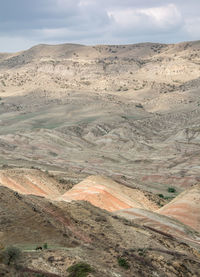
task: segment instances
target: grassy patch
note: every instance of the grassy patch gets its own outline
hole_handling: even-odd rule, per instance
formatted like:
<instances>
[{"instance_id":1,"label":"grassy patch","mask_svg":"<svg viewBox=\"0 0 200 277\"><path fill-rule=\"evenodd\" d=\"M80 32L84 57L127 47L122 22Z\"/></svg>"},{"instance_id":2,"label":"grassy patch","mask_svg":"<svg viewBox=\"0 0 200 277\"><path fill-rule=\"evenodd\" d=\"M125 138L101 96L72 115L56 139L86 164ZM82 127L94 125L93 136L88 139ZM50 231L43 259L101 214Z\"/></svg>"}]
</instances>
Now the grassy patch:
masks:
<instances>
[{"instance_id":1,"label":"grassy patch","mask_svg":"<svg viewBox=\"0 0 200 277\"><path fill-rule=\"evenodd\" d=\"M130 266L128 262L125 258L120 257L116 260L118 261L118 265L121 267L122 267L127 270L131 267Z\"/></svg>"},{"instance_id":2,"label":"grassy patch","mask_svg":"<svg viewBox=\"0 0 200 277\"><path fill-rule=\"evenodd\" d=\"M48 248L48 244L46 243L44 243L43 248L43 249L47 249Z\"/></svg>"},{"instance_id":3,"label":"grassy patch","mask_svg":"<svg viewBox=\"0 0 200 277\"><path fill-rule=\"evenodd\" d=\"M12 263L16 263L19 258L20 258L21 254L21 250L19 248L12 246L11 246L7 248L3 251L2 250L1 257L2 255L2 260L5 264L9 266Z\"/></svg>"},{"instance_id":4,"label":"grassy patch","mask_svg":"<svg viewBox=\"0 0 200 277\"><path fill-rule=\"evenodd\" d=\"M88 264L83 262L79 262L81 263L78 263L69 267L67 270L70 274L69 273L69 277L87 277L89 273L90 273L94 272L94 268L93 270L92 267Z\"/></svg>"},{"instance_id":5,"label":"grassy patch","mask_svg":"<svg viewBox=\"0 0 200 277\"><path fill-rule=\"evenodd\" d=\"M169 193L175 193L176 191L177 190L173 187L169 187L168 190Z\"/></svg>"}]
</instances>

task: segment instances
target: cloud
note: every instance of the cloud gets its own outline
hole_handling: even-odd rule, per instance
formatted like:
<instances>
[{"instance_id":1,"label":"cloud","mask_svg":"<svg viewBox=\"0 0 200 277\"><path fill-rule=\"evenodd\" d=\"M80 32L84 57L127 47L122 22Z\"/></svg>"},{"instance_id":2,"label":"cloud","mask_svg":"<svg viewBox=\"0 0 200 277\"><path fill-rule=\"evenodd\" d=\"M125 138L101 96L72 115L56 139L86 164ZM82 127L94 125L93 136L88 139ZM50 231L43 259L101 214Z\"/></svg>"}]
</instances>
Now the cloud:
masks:
<instances>
[{"instance_id":1,"label":"cloud","mask_svg":"<svg viewBox=\"0 0 200 277\"><path fill-rule=\"evenodd\" d=\"M168 29L174 27L183 23L182 16L180 12L174 4L168 4L170 5L153 8L144 9L140 10L140 13L146 15L154 25L158 28L164 29Z\"/></svg>"},{"instance_id":2,"label":"cloud","mask_svg":"<svg viewBox=\"0 0 200 277\"><path fill-rule=\"evenodd\" d=\"M186 20L185 29L188 33L191 38L195 40L199 40L200 38L200 27L199 29L200 23L200 16L198 17L190 18Z\"/></svg>"},{"instance_id":3,"label":"cloud","mask_svg":"<svg viewBox=\"0 0 200 277\"><path fill-rule=\"evenodd\" d=\"M199 35L199 17L200 1L194 0L122 0L33 0L7 0L1 2L0 17L0 41L4 41L0 46L0 51L13 50L14 46L10 45L10 41L14 39L17 41L16 46L17 51L24 44L24 48L33 43L54 43L73 42L90 44L107 43L134 43L144 41L177 42L183 40L198 39Z\"/></svg>"},{"instance_id":4,"label":"cloud","mask_svg":"<svg viewBox=\"0 0 200 277\"><path fill-rule=\"evenodd\" d=\"M156 31L158 32L162 31L163 32L170 31L174 28L179 28L183 22L181 14L173 3L168 5L159 7L143 9L134 9L116 10L108 12L109 16L113 21L113 25L115 25L119 31L119 29L124 31L128 31L132 30L133 35L139 32L143 32L143 34Z\"/></svg>"}]
</instances>

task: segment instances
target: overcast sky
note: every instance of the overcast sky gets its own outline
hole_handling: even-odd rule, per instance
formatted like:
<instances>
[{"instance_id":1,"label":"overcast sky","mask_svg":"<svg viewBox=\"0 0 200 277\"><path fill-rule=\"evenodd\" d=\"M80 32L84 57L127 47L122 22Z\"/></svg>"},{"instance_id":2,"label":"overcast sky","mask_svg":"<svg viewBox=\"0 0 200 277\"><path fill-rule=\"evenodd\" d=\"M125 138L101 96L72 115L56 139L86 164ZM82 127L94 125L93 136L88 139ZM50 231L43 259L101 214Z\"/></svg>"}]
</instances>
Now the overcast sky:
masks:
<instances>
[{"instance_id":1,"label":"overcast sky","mask_svg":"<svg viewBox=\"0 0 200 277\"><path fill-rule=\"evenodd\" d=\"M101 0L1 0L0 19L0 52L7 51L16 51L28 48L36 44L43 43L55 44L69 42L85 44L122 44L142 42L157 42L172 43L176 42L200 39L200 0Z\"/></svg>"}]
</instances>

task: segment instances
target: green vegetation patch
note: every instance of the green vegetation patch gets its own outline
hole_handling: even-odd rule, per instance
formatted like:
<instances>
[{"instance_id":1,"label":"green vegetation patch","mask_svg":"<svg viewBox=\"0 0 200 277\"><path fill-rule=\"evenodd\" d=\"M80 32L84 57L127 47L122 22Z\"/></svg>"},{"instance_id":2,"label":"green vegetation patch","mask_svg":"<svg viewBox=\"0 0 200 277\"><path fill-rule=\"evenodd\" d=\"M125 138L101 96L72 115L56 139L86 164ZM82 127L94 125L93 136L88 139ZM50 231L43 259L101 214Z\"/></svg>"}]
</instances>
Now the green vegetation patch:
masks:
<instances>
[{"instance_id":1,"label":"green vegetation patch","mask_svg":"<svg viewBox=\"0 0 200 277\"><path fill-rule=\"evenodd\" d=\"M87 277L89 273L95 272L94 271L94 269L88 264L83 262L79 262L81 263L78 263L69 267L67 270L70 274L69 273L69 277Z\"/></svg>"},{"instance_id":2,"label":"green vegetation patch","mask_svg":"<svg viewBox=\"0 0 200 277\"><path fill-rule=\"evenodd\" d=\"M3 263L4 263L9 266L10 264L14 263L18 262L17 261L21 256L21 250L19 248L12 246L11 246L7 248L3 251L2 251L1 255Z\"/></svg>"},{"instance_id":3,"label":"green vegetation patch","mask_svg":"<svg viewBox=\"0 0 200 277\"><path fill-rule=\"evenodd\" d=\"M130 266L128 262L125 258L120 257L116 260L118 261L118 265L121 267L122 267L127 270L131 267Z\"/></svg>"},{"instance_id":4,"label":"green vegetation patch","mask_svg":"<svg viewBox=\"0 0 200 277\"><path fill-rule=\"evenodd\" d=\"M176 191L177 190L173 187L169 187L168 190L169 193L175 193Z\"/></svg>"},{"instance_id":5,"label":"green vegetation patch","mask_svg":"<svg viewBox=\"0 0 200 277\"><path fill-rule=\"evenodd\" d=\"M45 243L44 242L43 249L48 249L48 245L49 244Z\"/></svg>"}]
</instances>

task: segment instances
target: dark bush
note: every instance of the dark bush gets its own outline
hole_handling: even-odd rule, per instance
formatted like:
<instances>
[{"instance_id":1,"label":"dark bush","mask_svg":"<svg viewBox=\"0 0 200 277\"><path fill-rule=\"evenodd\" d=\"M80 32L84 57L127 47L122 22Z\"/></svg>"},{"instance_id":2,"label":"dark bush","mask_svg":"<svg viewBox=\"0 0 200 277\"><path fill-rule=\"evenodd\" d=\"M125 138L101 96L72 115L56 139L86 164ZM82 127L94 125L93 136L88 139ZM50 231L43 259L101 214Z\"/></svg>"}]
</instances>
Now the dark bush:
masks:
<instances>
[{"instance_id":1,"label":"dark bush","mask_svg":"<svg viewBox=\"0 0 200 277\"><path fill-rule=\"evenodd\" d=\"M130 266L127 260L123 258L119 257L118 260L118 265L126 269L129 269L130 267Z\"/></svg>"},{"instance_id":2,"label":"dark bush","mask_svg":"<svg viewBox=\"0 0 200 277\"><path fill-rule=\"evenodd\" d=\"M20 249L19 249L15 247L11 246L7 248L3 251L2 255L4 264L10 265L11 263L15 263L20 257L21 256L21 252Z\"/></svg>"},{"instance_id":3,"label":"dark bush","mask_svg":"<svg viewBox=\"0 0 200 277\"><path fill-rule=\"evenodd\" d=\"M172 187L169 187L168 190L168 192L173 193L177 192L176 191L176 189Z\"/></svg>"},{"instance_id":4,"label":"dark bush","mask_svg":"<svg viewBox=\"0 0 200 277\"><path fill-rule=\"evenodd\" d=\"M69 267L67 270L70 274L69 273L69 277L87 277L89 273L94 272L94 271L89 264L83 262L79 262L81 263L78 263Z\"/></svg>"},{"instance_id":5,"label":"dark bush","mask_svg":"<svg viewBox=\"0 0 200 277\"><path fill-rule=\"evenodd\" d=\"M48 248L48 244L46 243L44 243L43 248L46 249Z\"/></svg>"}]
</instances>

